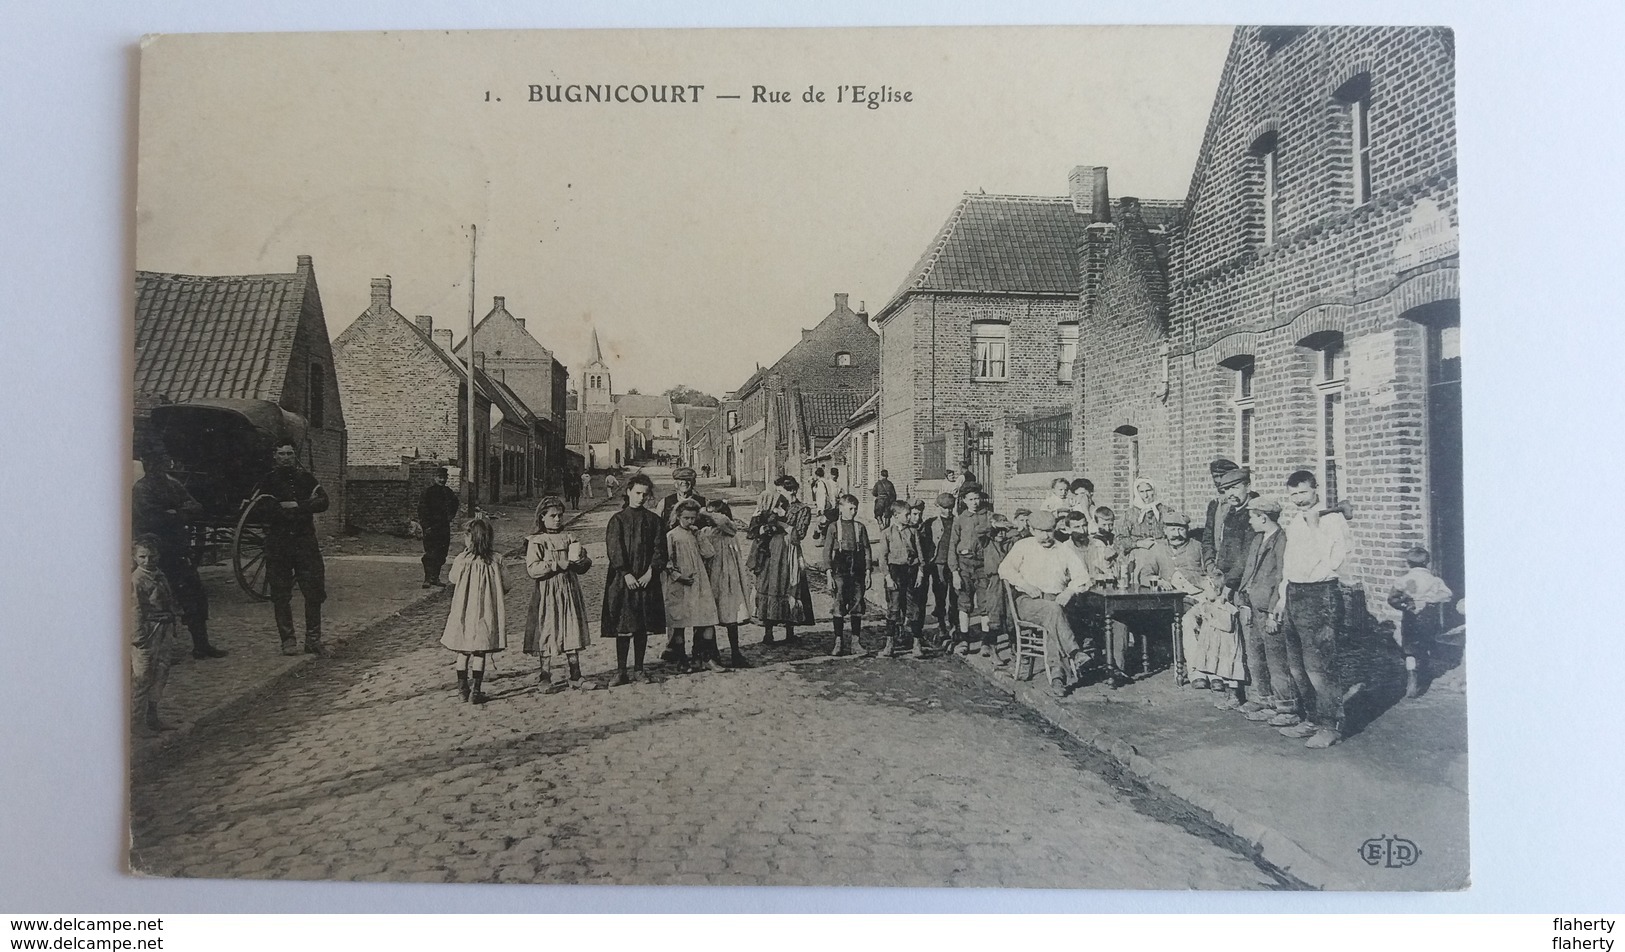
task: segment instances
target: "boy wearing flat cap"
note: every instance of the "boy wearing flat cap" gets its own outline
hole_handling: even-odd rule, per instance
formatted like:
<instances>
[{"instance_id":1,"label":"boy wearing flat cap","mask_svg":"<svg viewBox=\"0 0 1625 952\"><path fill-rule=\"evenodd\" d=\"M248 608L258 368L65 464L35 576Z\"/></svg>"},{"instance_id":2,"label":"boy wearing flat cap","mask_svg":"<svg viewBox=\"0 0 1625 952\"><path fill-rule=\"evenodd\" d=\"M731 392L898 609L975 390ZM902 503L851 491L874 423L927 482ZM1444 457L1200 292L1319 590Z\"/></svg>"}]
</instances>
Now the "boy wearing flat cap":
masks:
<instances>
[{"instance_id":1,"label":"boy wearing flat cap","mask_svg":"<svg viewBox=\"0 0 1625 952\"><path fill-rule=\"evenodd\" d=\"M950 565L952 556L951 539L958 499L953 493L943 492L936 497L936 513L924 522L921 531L922 554L928 567L930 591L933 600L932 613L938 624L938 647L945 648L952 646L958 625L958 608Z\"/></svg>"}]
</instances>

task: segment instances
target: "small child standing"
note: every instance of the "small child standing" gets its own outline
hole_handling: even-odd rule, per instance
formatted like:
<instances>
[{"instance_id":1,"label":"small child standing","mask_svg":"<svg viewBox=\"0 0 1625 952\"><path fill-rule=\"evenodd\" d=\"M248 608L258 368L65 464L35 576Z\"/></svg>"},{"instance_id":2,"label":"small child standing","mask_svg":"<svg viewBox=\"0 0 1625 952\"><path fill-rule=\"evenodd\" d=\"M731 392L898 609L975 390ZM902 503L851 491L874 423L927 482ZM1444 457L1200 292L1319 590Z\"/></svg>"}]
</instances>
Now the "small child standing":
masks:
<instances>
[{"instance_id":1,"label":"small child standing","mask_svg":"<svg viewBox=\"0 0 1625 952\"><path fill-rule=\"evenodd\" d=\"M457 677L460 696L466 701L482 705L487 700L481 688L488 655L506 648L504 579L500 559L494 549L494 532L489 522L480 516L469 521L465 534L465 549L451 562L450 581L455 588L441 644L457 654Z\"/></svg>"},{"instance_id":2,"label":"small child standing","mask_svg":"<svg viewBox=\"0 0 1625 952\"><path fill-rule=\"evenodd\" d=\"M838 518L831 526L825 545L825 560L832 603L832 620L834 631L834 643L829 656L834 657L852 653L863 654L861 642L861 618L866 609L865 595L868 585L872 558L867 527L855 519L859 504L854 496L846 494L838 498ZM851 626L850 642L844 630L847 617Z\"/></svg>"},{"instance_id":3,"label":"small child standing","mask_svg":"<svg viewBox=\"0 0 1625 952\"><path fill-rule=\"evenodd\" d=\"M706 503L705 514L708 523L700 532L702 554L706 554L706 568L717 605L718 624L726 630L730 647L729 668L742 669L752 667L739 648L739 626L749 620L752 600L747 584L744 557L738 542L739 525L734 522L730 506L720 498ZM720 654L711 659L721 664Z\"/></svg>"},{"instance_id":4,"label":"small child standing","mask_svg":"<svg viewBox=\"0 0 1625 952\"><path fill-rule=\"evenodd\" d=\"M992 514L981 544L980 560L975 573L976 596L975 603L982 618L984 633L980 653L983 658L994 658L1000 636L1008 631L1009 623L1002 582L998 573L999 568L1014 542L1017 526L1000 514Z\"/></svg>"},{"instance_id":5,"label":"small child standing","mask_svg":"<svg viewBox=\"0 0 1625 952\"><path fill-rule=\"evenodd\" d=\"M887 623L885 643L879 657L894 658L896 648L904 637L905 627L912 640L914 658L924 658L923 623L925 607L925 569L919 535L919 516L922 510L902 501L894 501L880 535L877 564L887 573L882 580L887 600Z\"/></svg>"},{"instance_id":6,"label":"small child standing","mask_svg":"<svg viewBox=\"0 0 1625 952\"><path fill-rule=\"evenodd\" d=\"M1198 688L1205 687L1224 696L1214 702L1220 709L1238 709L1241 705L1241 686L1247 680L1242 642L1238 622L1239 610L1227 599L1222 573L1216 569L1202 576L1201 590L1196 596L1196 604L1186 618L1194 617L1197 629L1194 639L1187 639L1187 651L1195 650L1195 654L1186 657L1196 675L1192 685Z\"/></svg>"},{"instance_id":7,"label":"small child standing","mask_svg":"<svg viewBox=\"0 0 1625 952\"><path fill-rule=\"evenodd\" d=\"M548 496L537 506L534 533L526 537L525 564L527 574L534 582L526 623L523 652L539 658L541 687L549 693L564 689L566 681L553 681L551 673L563 658L567 665L569 687L579 690L596 688L596 684L584 682L578 654L590 644L586 609L578 578L593 566L583 544L574 534L563 531L564 501L555 496Z\"/></svg>"},{"instance_id":8,"label":"small child standing","mask_svg":"<svg viewBox=\"0 0 1625 952\"><path fill-rule=\"evenodd\" d=\"M664 592L665 617L671 633L671 642L678 647L680 660L686 628L694 630L693 657L679 661L680 670L711 671L711 660L717 655L714 634L718 620L718 607L705 562L705 548L698 533L698 523L701 507L697 500L685 499L676 506L677 524L668 531L666 544L667 560L664 569L668 577Z\"/></svg>"},{"instance_id":9,"label":"small child standing","mask_svg":"<svg viewBox=\"0 0 1625 952\"><path fill-rule=\"evenodd\" d=\"M1401 576L1388 596L1388 604L1402 612L1399 631L1401 649L1404 655L1407 675L1406 697L1415 698L1422 692L1422 678L1430 677L1432 672L1420 671L1431 659L1439 634L1443 629L1443 607L1454 597L1450 588L1429 569L1430 553L1423 547L1412 547L1405 554L1408 571Z\"/></svg>"},{"instance_id":10,"label":"small child standing","mask_svg":"<svg viewBox=\"0 0 1625 952\"><path fill-rule=\"evenodd\" d=\"M135 604L135 625L132 660L133 690L133 725L145 736L175 728L159 717L159 707L172 663L180 608L167 579L159 568L158 540L151 536L142 536L135 541L133 548L132 592Z\"/></svg>"}]
</instances>

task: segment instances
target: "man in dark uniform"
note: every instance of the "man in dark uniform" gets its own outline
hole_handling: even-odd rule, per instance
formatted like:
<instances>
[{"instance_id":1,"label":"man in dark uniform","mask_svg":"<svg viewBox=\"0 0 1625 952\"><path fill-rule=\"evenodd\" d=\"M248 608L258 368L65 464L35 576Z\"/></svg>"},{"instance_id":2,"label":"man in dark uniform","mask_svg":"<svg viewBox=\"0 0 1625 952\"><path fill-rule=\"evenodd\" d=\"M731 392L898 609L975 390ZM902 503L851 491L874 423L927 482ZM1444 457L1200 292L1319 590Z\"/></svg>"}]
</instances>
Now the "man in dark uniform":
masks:
<instances>
[{"instance_id":1,"label":"man in dark uniform","mask_svg":"<svg viewBox=\"0 0 1625 952\"><path fill-rule=\"evenodd\" d=\"M677 524L678 506L682 502L692 499L703 508L708 500L694 492L697 476L693 468L684 466L674 470L672 475L678 490L663 499L660 514L662 524L668 532ZM676 665L683 665L687 661L683 635L673 631L668 636L668 646L661 656L664 661Z\"/></svg>"},{"instance_id":2,"label":"man in dark uniform","mask_svg":"<svg viewBox=\"0 0 1625 952\"><path fill-rule=\"evenodd\" d=\"M291 604L293 586L297 583L304 601L305 617L304 652L326 657L328 652L322 642L321 605L325 598L325 567L315 532L313 515L327 510L331 501L312 473L299 468L296 447L291 441L283 441L274 450L274 469L257 484L255 494L270 494L277 502L266 533L265 554L267 574L283 655L298 655Z\"/></svg>"},{"instance_id":3,"label":"man in dark uniform","mask_svg":"<svg viewBox=\"0 0 1625 952\"><path fill-rule=\"evenodd\" d=\"M144 476L134 484L132 509L134 537L150 535L158 540L159 567L168 580L181 610L182 619L192 638L194 658L201 660L223 657L228 652L210 645L207 631L208 597L191 556L187 517L201 514L202 506L169 471L170 461L162 447L152 446L142 453Z\"/></svg>"},{"instance_id":4,"label":"man in dark uniform","mask_svg":"<svg viewBox=\"0 0 1625 952\"><path fill-rule=\"evenodd\" d=\"M897 501L897 491L886 470L882 469L880 473L880 477L872 489L875 519L882 527L890 524L893 504Z\"/></svg>"},{"instance_id":5,"label":"man in dark uniform","mask_svg":"<svg viewBox=\"0 0 1625 952\"><path fill-rule=\"evenodd\" d=\"M449 474L445 466L436 470L434 482L423 491L418 504L417 517L422 530L424 579L422 587L444 586L440 576L450 545L452 520L460 509L459 497L447 485Z\"/></svg>"}]
</instances>

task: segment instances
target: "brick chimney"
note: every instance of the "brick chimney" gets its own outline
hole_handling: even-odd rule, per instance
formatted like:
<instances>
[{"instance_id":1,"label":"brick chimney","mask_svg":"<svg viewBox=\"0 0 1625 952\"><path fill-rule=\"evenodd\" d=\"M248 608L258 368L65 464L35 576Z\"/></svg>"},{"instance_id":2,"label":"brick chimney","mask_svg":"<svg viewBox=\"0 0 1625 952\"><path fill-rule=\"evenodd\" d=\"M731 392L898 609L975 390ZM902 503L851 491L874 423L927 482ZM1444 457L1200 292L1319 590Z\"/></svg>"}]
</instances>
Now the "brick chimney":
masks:
<instances>
[{"instance_id":1,"label":"brick chimney","mask_svg":"<svg viewBox=\"0 0 1625 952\"><path fill-rule=\"evenodd\" d=\"M493 296L493 310L505 310L505 297L501 296Z\"/></svg>"},{"instance_id":2,"label":"brick chimney","mask_svg":"<svg viewBox=\"0 0 1625 952\"><path fill-rule=\"evenodd\" d=\"M850 296L846 293L835 293L834 296L836 310L849 310L848 300Z\"/></svg>"},{"instance_id":3,"label":"brick chimney","mask_svg":"<svg viewBox=\"0 0 1625 952\"><path fill-rule=\"evenodd\" d=\"M526 331L526 326L525 319L519 318L513 318L521 331Z\"/></svg>"},{"instance_id":4,"label":"brick chimney","mask_svg":"<svg viewBox=\"0 0 1625 952\"><path fill-rule=\"evenodd\" d=\"M454 334L452 330L448 329L441 329L434 332L435 343L447 354L453 353L453 340Z\"/></svg>"},{"instance_id":5,"label":"brick chimney","mask_svg":"<svg viewBox=\"0 0 1625 952\"><path fill-rule=\"evenodd\" d=\"M391 279L387 276L374 278L371 281L371 297L370 308L375 312L380 312L391 307Z\"/></svg>"},{"instance_id":6,"label":"brick chimney","mask_svg":"<svg viewBox=\"0 0 1625 952\"><path fill-rule=\"evenodd\" d=\"M313 271L313 263L311 255L298 255L296 259L296 272L307 276Z\"/></svg>"},{"instance_id":7,"label":"brick chimney","mask_svg":"<svg viewBox=\"0 0 1625 952\"><path fill-rule=\"evenodd\" d=\"M869 320L869 315L866 308L866 301L860 301L859 309L857 310L856 315L860 320L867 324Z\"/></svg>"},{"instance_id":8,"label":"brick chimney","mask_svg":"<svg viewBox=\"0 0 1625 952\"><path fill-rule=\"evenodd\" d=\"M419 330L432 339L434 335L433 320L432 316L428 315L416 315L414 319L414 323Z\"/></svg>"},{"instance_id":9,"label":"brick chimney","mask_svg":"<svg viewBox=\"0 0 1625 952\"><path fill-rule=\"evenodd\" d=\"M1106 167L1080 165L1072 169L1068 177L1070 197L1075 211L1090 217L1092 222L1111 222L1111 210Z\"/></svg>"}]
</instances>

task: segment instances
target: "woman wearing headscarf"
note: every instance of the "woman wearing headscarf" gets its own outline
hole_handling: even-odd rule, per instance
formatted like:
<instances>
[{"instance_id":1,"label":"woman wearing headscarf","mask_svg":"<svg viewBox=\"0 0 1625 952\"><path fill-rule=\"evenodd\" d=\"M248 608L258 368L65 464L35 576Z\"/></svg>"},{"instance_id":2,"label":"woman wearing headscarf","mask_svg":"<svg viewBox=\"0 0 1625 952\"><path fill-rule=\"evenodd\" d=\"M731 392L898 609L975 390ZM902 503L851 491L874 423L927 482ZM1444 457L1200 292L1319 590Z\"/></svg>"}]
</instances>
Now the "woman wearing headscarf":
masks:
<instances>
[{"instance_id":1,"label":"woman wearing headscarf","mask_svg":"<svg viewBox=\"0 0 1625 952\"><path fill-rule=\"evenodd\" d=\"M1129 560L1127 565L1131 579L1137 576L1137 562L1151 546L1164 537L1163 522L1169 508L1160 501L1156 486L1149 478L1142 476L1135 479L1130 496L1130 505L1123 518L1118 521L1116 535L1122 551Z\"/></svg>"},{"instance_id":2,"label":"woman wearing headscarf","mask_svg":"<svg viewBox=\"0 0 1625 952\"><path fill-rule=\"evenodd\" d=\"M772 497L753 519L749 534L755 542L751 567L756 576L757 605L756 619L764 628L763 644L774 643L773 627L784 624L787 643L796 640L794 626L812 622L812 606L801 546L811 525L813 513L798 497L799 482L787 474L776 481Z\"/></svg>"}]
</instances>

